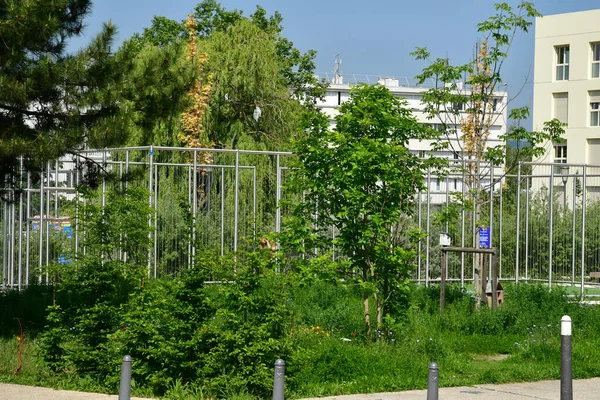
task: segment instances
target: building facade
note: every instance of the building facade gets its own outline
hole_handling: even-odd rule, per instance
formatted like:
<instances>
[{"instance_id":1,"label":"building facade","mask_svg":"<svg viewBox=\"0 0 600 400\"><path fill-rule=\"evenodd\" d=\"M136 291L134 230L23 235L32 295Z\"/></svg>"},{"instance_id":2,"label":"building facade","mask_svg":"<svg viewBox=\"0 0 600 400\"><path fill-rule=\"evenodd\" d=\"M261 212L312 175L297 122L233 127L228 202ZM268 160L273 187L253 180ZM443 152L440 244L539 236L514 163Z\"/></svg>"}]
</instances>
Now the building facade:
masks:
<instances>
[{"instance_id":1,"label":"building facade","mask_svg":"<svg viewBox=\"0 0 600 400\"><path fill-rule=\"evenodd\" d=\"M362 83L383 85L397 97L405 100L419 122L434 126L442 121L428 119L424 111L425 106L422 101L424 91L432 87L432 85L420 85L412 78L384 77L335 73L331 74L319 74L319 78L329 83L324 101L318 102L318 107L330 118L330 126L335 126L335 118L339 112L339 106L350 99L350 90L353 85ZM456 132L451 137L451 148L441 151L434 151L432 141L410 140L409 147L412 152L422 157L442 157L459 163L463 160L462 143L458 143L462 134L459 120L451 124L445 123ZM507 97L507 92L498 92L494 102L492 113L490 132L487 144L488 147L495 146L503 143L500 136L506 133L507 125L506 111ZM462 174L451 175L444 179L433 176L429 177L427 185L432 198L432 202L439 204L444 203L447 199L448 193L463 191ZM503 167L494 168L495 180L503 174ZM483 182L484 186L490 185L491 173ZM497 184L496 189L501 185Z\"/></svg>"},{"instance_id":2,"label":"building facade","mask_svg":"<svg viewBox=\"0 0 600 400\"><path fill-rule=\"evenodd\" d=\"M565 140L558 143L547 143L545 154L536 161L546 163L555 163L550 167L535 167L533 174L538 176L545 175L547 182L542 184L544 188L552 182L555 193L563 191L566 199L573 191L573 186L582 174L583 164L600 166L600 23L600 10L587 11L545 16L535 20L534 100L533 105L533 129L537 131L542 130L546 121L556 118L565 124ZM600 169L585 167L588 174L587 189L588 194L600 193L600 178L594 175L600 174ZM571 164L566 167L559 164Z\"/></svg>"}]
</instances>

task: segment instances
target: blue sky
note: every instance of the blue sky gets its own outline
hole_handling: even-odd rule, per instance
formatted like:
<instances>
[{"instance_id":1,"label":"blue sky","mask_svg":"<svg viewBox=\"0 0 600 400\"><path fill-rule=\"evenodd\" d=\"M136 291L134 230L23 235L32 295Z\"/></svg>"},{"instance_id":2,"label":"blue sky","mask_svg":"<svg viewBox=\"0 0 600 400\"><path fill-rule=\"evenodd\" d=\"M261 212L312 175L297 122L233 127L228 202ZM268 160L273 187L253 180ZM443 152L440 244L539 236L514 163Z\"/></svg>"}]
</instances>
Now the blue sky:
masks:
<instances>
[{"instance_id":1,"label":"blue sky","mask_svg":"<svg viewBox=\"0 0 600 400\"><path fill-rule=\"evenodd\" d=\"M335 55L339 53L343 61L342 72L385 76L412 77L421 71L425 64L416 61L408 54L418 46L428 48L434 57L449 56L453 63L465 62L473 52L473 46L477 38L477 24L493 14L495 0L425 0L417 1L395 0L374 0L367 2L360 0L331 1L304 0L300 1L282 0L222 0L221 4L228 9L240 9L249 15L259 3L269 14L278 10L283 16L284 34L302 51L317 49L317 72L332 72ZM87 19L84 37L73 42L71 47L80 47L99 31L102 23L111 20L119 29L118 43L149 26L153 15L160 15L177 20L184 20L199 0L95 0L91 15ZM503 74L511 97L521 92L512 105L530 105L532 101L532 87L530 83L523 86L527 78L532 81L534 32L532 28L529 33L519 35L512 49ZM546 15L600 8L599 0L540 0L534 2L539 12ZM518 0L506 0L513 6L519 4Z\"/></svg>"}]
</instances>

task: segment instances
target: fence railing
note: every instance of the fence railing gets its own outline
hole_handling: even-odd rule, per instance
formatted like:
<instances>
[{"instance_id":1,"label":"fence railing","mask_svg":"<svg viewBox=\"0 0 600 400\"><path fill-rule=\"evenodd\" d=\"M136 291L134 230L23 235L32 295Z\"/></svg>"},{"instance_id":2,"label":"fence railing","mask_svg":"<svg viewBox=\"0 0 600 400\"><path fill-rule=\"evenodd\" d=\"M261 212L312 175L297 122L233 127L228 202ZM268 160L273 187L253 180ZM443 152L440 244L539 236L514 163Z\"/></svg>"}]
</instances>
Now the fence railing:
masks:
<instances>
[{"instance_id":1,"label":"fence railing","mask_svg":"<svg viewBox=\"0 0 600 400\"><path fill-rule=\"evenodd\" d=\"M297 192L286 185L294 155L286 152L150 147L134 147L88 151L46 164L40 173L24 172L20 188L5 188L0 210L2 250L2 288L20 288L31 282L48 282L46 265L68 263L84 251L84 228L79 222L81 209L91 203L104 205L110 192L120 192L132 185L148 189L148 205L154 212L148 216L151 246L147 259L149 276L172 275L192 266L201 251L209 249L221 254L236 252L247 242L255 242L281 229L283 219L289 212L288 206L298 200ZM439 219L439 214L469 192L469 179L463 164L454 163L443 179L430 170L426 172L426 190L416 195L416 207L410 221L429 235L419 244L413 280L426 285L440 281L441 252L438 241L439 233L448 233L457 247L477 246L475 232L482 225L489 226L491 245L498 249L498 279L578 286L578 292L590 291L597 282L589 274L600 270L600 167L581 164L546 164L522 163L515 175L503 175L502 170L488 166L479 216L460 208L454 218ZM475 264L472 255L452 254L448 256L447 280L465 285L473 280ZM84 184L92 189L93 196L81 197L77 189ZM127 253L117 249L114 257L125 258Z\"/></svg>"}]
</instances>

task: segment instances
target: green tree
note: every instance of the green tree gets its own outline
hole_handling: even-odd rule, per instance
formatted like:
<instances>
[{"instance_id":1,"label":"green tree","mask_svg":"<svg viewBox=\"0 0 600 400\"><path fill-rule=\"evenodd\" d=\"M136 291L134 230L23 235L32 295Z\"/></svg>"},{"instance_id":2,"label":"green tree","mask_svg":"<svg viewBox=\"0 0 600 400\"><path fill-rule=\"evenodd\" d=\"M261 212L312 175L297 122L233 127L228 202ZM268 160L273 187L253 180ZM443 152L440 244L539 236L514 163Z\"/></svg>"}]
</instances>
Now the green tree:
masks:
<instances>
[{"instance_id":1,"label":"green tree","mask_svg":"<svg viewBox=\"0 0 600 400\"><path fill-rule=\"evenodd\" d=\"M496 14L478 25L478 31L482 37L477 43L475 56L467 64L451 65L448 58L439 58L432 60L426 48L418 48L412 54L419 60L430 62L417 77L420 83L433 80L436 86L424 92L423 100L427 117L441 124L441 129L432 133L437 135L434 149L450 149L463 164L466 175L467 197L461 201L473 213L478 227L490 224L481 209L489 198L484 194L493 192L495 184L502 180L502 176L491 177L490 172L494 166L506 165L505 171L512 172L517 164L507 165L507 142L512 141L519 143L527 142L529 146L519 147L512 160L517 161L522 157L537 157L544 153L546 141L560 141L564 132L561 122L555 119L546 123L542 131L529 131L522 126L522 122L530 115L527 107L510 109L509 116L513 123L509 131L499 137L504 143L493 146L488 142L492 126L508 105L501 97L499 92L502 82L502 69L516 34L520 32L527 32L532 23L532 19L540 15L531 2L523 1L514 9L506 3L495 4ZM478 281L483 259L476 255L476 274L475 279L477 306L481 300L482 290ZM474 232L474 246L479 247L479 229Z\"/></svg>"},{"instance_id":2,"label":"green tree","mask_svg":"<svg viewBox=\"0 0 600 400\"><path fill-rule=\"evenodd\" d=\"M382 321L390 309L390 300L400 292L406 284L409 272L413 268L415 255L414 246L420 233L409 228L408 217L414 209L416 192L424 187L424 171L437 163L437 159L423 159L411 153L408 148L409 139L427 139L427 133L412 115L405 102L397 99L384 87L364 85L352 88L350 100L342 105L335 129L329 129L327 118L320 114L308 115L308 137L299 142L295 150L299 160L289 188L304 191L304 201L294 210L294 218L287 223L292 231L285 234L306 240L306 248L300 249L311 254L313 244L326 251L334 246L348 262L341 262L335 267L343 269L344 277L358 283L363 289L365 323L367 334L371 334L371 327L369 298L374 298L377 314L377 327L381 327ZM332 227L338 233L333 240L330 231ZM311 255L319 261L319 250Z\"/></svg>"},{"instance_id":3,"label":"green tree","mask_svg":"<svg viewBox=\"0 0 600 400\"><path fill-rule=\"evenodd\" d=\"M91 9L91 0L44 0L32 1L0 0L0 35L2 42L0 49L0 184L7 181L15 183L19 175L21 155L25 166L30 170L38 169L43 163L86 145L93 147L113 146L122 143L123 136L115 126L117 106L114 83L119 75L120 69L110 51L116 29L111 23L105 24L100 34L86 47L74 54L67 54L65 50L68 39L81 35L84 18Z\"/></svg>"}]
</instances>

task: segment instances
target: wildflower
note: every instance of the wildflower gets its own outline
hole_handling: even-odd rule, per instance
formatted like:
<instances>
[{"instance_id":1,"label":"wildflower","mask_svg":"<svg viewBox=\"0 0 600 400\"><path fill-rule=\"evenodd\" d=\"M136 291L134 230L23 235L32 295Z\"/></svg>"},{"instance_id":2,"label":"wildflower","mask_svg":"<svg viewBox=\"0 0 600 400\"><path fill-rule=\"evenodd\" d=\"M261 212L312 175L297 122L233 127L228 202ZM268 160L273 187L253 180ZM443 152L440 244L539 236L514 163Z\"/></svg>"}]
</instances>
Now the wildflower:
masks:
<instances>
[{"instance_id":1,"label":"wildflower","mask_svg":"<svg viewBox=\"0 0 600 400\"><path fill-rule=\"evenodd\" d=\"M17 336L16 339L17 341L21 341L21 337L19 336Z\"/></svg>"},{"instance_id":2,"label":"wildflower","mask_svg":"<svg viewBox=\"0 0 600 400\"><path fill-rule=\"evenodd\" d=\"M432 341L433 340L430 336L429 340Z\"/></svg>"},{"instance_id":3,"label":"wildflower","mask_svg":"<svg viewBox=\"0 0 600 400\"><path fill-rule=\"evenodd\" d=\"M420 341L420 339L417 339L416 342L419 343Z\"/></svg>"}]
</instances>

